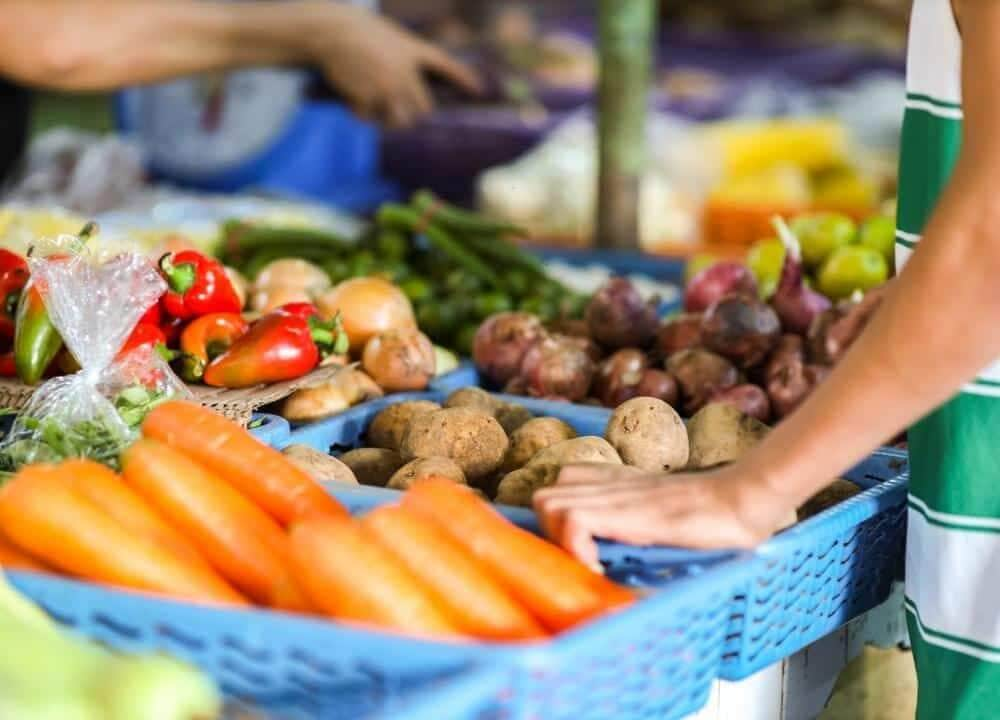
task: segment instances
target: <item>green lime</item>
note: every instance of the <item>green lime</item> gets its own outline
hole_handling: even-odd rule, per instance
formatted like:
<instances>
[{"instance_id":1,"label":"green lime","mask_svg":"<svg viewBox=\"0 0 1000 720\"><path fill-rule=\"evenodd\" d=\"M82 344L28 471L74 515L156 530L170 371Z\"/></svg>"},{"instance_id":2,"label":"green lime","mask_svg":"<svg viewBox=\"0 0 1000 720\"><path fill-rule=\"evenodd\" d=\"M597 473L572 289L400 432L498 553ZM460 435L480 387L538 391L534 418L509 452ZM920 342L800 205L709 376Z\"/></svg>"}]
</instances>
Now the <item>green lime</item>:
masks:
<instances>
[{"instance_id":1,"label":"green lime","mask_svg":"<svg viewBox=\"0 0 1000 720\"><path fill-rule=\"evenodd\" d=\"M409 248L409 244L405 236L396 231L383 229L376 238L375 248L380 260L403 260L405 257Z\"/></svg>"},{"instance_id":2,"label":"green lime","mask_svg":"<svg viewBox=\"0 0 1000 720\"><path fill-rule=\"evenodd\" d=\"M717 262L717 258L711 255L705 254L696 254L689 259L685 264L683 277L685 285L696 275L701 271Z\"/></svg>"},{"instance_id":3,"label":"green lime","mask_svg":"<svg viewBox=\"0 0 1000 720\"><path fill-rule=\"evenodd\" d=\"M496 313L508 311L512 309L512 304L510 299L507 295L497 292L479 294L473 301L473 308L475 316L482 320Z\"/></svg>"},{"instance_id":4,"label":"green lime","mask_svg":"<svg viewBox=\"0 0 1000 720\"><path fill-rule=\"evenodd\" d=\"M800 243L804 264L808 267L819 267L835 249L849 244L855 239L857 231L854 221L845 215L837 213L811 213L798 216L791 222L790 227Z\"/></svg>"},{"instance_id":5,"label":"green lime","mask_svg":"<svg viewBox=\"0 0 1000 720\"><path fill-rule=\"evenodd\" d=\"M895 220L890 216L879 215L868 219L860 229L858 241L860 245L872 248L880 252L890 265L893 263L895 250Z\"/></svg>"},{"instance_id":6,"label":"green lime","mask_svg":"<svg viewBox=\"0 0 1000 720\"><path fill-rule=\"evenodd\" d=\"M779 281L785 254L784 245L776 238L770 238L756 242L747 253L746 263L756 278L761 298L766 299L773 295Z\"/></svg>"},{"instance_id":7,"label":"green lime","mask_svg":"<svg viewBox=\"0 0 1000 720\"><path fill-rule=\"evenodd\" d=\"M836 249L823 265L817 278L819 291L833 299L847 298L856 290L864 291L879 286L887 280L889 272L888 265L883 255L872 248L860 246L849 246Z\"/></svg>"},{"instance_id":8,"label":"green lime","mask_svg":"<svg viewBox=\"0 0 1000 720\"><path fill-rule=\"evenodd\" d=\"M472 352L473 343L475 335L478 329L478 325L470 324L462 327L456 335L454 342L454 349L461 355L469 356Z\"/></svg>"},{"instance_id":9,"label":"green lime","mask_svg":"<svg viewBox=\"0 0 1000 720\"><path fill-rule=\"evenodd\" d=\"M429 282L425 279L421 277L411 277L400 283L399 287L412 303L419 303L429 299L433 296L433 291Z\"/></svg>"}]
</instances>

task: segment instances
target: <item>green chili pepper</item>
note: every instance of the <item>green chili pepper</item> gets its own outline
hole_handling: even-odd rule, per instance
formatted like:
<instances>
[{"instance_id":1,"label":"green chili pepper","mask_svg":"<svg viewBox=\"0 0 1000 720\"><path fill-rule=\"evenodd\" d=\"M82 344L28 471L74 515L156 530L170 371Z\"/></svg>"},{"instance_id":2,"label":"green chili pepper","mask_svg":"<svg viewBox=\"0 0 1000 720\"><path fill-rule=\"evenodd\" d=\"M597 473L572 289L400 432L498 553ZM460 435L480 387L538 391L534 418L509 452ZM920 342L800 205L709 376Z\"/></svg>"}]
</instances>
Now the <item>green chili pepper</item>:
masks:
<instances>
[{"instance_id":1,"label":"green chili pepper","mask_svg":"<svg viewBox=\"0 0 1000 720\"><path fill-rule=\"evenodd\" d=\"M16 312L14 347L14 358L18 377L24 382L30 385L37 384L64 344L63 340L52 323L41 295L36 285L30 283L26 292L22 293Z\"/></svg>"}]
</instances>

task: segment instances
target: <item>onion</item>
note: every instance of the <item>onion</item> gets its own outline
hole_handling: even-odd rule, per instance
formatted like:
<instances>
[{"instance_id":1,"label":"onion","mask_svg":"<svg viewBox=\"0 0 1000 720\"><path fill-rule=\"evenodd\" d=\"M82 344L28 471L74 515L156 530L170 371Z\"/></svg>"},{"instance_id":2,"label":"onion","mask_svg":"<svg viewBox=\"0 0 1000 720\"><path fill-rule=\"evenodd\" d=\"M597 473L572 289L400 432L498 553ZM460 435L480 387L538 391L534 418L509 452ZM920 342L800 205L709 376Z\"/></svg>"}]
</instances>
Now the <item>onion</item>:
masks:
<instances>
[{"instance_id":1,"label":"onion","mask_svg":"<svg viewBox=\"0 0 1000 720\"><path fill-rule=\"evenodd\" d=\"M710 399L710 403L723 403L733 406L743 413L766 423L770 416L770 401L767 394L761 387L751 384L742 384L714 393Z\"/></svg>"},{"instance_id":2,"label":"onion","mask_svg":"<svg viewBox=\"0 0 1000 720\"><path fill-rule=\"evenodd\" d=\"M689 312L701 312L726 295L739 294L756 297L758 293L756 279L749 268L738 262L726 261L713 264L700 272L689 282L685 291L684 304L685 310Z\"/></svg>"},{"instance_id":3,"label":"onion","mask_svg":"<svg viewBox=\"0 0 1000 720\"><path fill-rule=\"evenodd\" d=\"M729 295L714 303L704 314L701 325L701 341L705 347L733 361L739 368L747 369L764 360L776 344L781 333L781 323L775 311L765 303L756 298L738 295Z\"/></svg>"},{"instance_id":4,"label":"onion","mask_svg":"<svg viewBox=\"0 0 1000 720\"><path fill-rule=\"evenodd\" d=\"M628 347L647 347L655 335L658 319L659 298L644 300L632 282L625 278L615 277L606 282L592 297L585 311L585 318L590 331L590 337L605 348L616 349Z\"/></svg>"},{"instance_id":5,"label":"onion","mask_svg":"<svg viewBox=\"0 0 1000 720\"><path fill-rule=\"evenodd\" d=\"M400 289L386 280L376 277L362 277L347 280L318 296L316 303L323 320L331 320L339 311L345 332L350 340L351 353L359 352L373 336L387 331L417 328L411 303Z\"/></svg>"},{"instance_id":6,"label":"onion","mask_svg":"<svg viewBox=\"0 0 1000 720\"><path fill-rule=\"evenodd\" d=\"M698 313L684 313L668 319L662 324L657 334L656 343L656 349L660 357L666 358L682 350L697 347L701 341L701 324L702 316Z\"/></svg>"},{"instance_id":7,"label":"onion","mask_svg":"<svg viewBox=\"0 0 1000 720\"><path fill-rule=\"evenodd\" d=\"M305 260L292 258L284 258L272 262L263 267L254 279L254 287L258 289L280 286L299 289L310 294L316 294L330 287L330 280L326 272L316 265Z\"/></svg>"},{"instance_id":8,"label":"onion","mask_svg":"<svg viewBox=\"0 0 1000 720\"><path fill-rule=\"evenodd\" d=\"M594 374L594 364L587 352L576 343L564 336L552 336L539 339L530 347L524 355L520 371L527 394L536 397L567 400L573 402L587 397Z\"/></svg>"},{"instance_id":9,"label":"onion","mask_svg":"<svg viewBox=\"0 0 1000 720\"><path fill-rule=\"evenodd\" d=\"M655 397L672 406L676 406L679 398L679 389L678 384L674 377L665 371L647 367L643 372L637 388L637 396L644 397Z\"/></svg>"},{"instance_id":10,"label":"onion","mask_svg":"<svg viewBox=\"0 0 1000 720\"><path fill-rule=\"evenodd\" d=\"M309 293L298 287L275 286L255 289L250 298L250 308L252 312L261 313L267 313L284 305L292 303L312 303L312 298Z\"/></svg>"},{"instance_id":11,"label":"onion","mask_svg":"<svg viewBox=\"0 0 1000 720\"><path fill-rule=\"evenodd\" d=\"M706 404L709 398L716 393L739 384L740 380L739 372L727 359L709 351L697 348L680 351L666 360L666 369L676 380L680 388L686 414L693 414Z\"/></svg>"},{"instance_id":12,"label":"onion","mask_svg":"<svg viewBox=\"0 0 1000 720\"><path fill-rule=\"evenodd\" d=\"M241 308L246 307L249 285L245 277L236 269L226 266L224 271L232 286L236 294L239 299Z\"/></svg>"},{"instance_id":13,"label":"onion","mask_svg":"<svg viewBox=\"0 0 1000 720\"><path fill-rule=\"evenodd\" d=\"M382 389L389 392L412 391L425 389L435 372L435 354L433 345L425 335L415 328L406 328L384 332L371 338L365 346L362 358L362 368Z\"/></svg>"},{"instance_id":14,"label":"onion","mask_svg":"<svg viewBox=\"0 0 1000 720\"><path fill-rule=\"evenodd\" d=\"M814 362L831 365L835 364L845 353L864 329L871 318L880 306L888 284L866 292L860 301L843 301L817 316L809 329L808 338L808 347L810 359Z\"/></svg>"},{"instance_id":15,"label":"onion","mask_svg":"<svg viewBox=\"0 0 1000 720\"><path fill-rule=\"evenodd\" d=\"M778 286L771 300L771 304L777 313L785 329L789 332L801 334L806 333L814 319L823 312L831 307L831 302L823 295L807 287L804 282L801 250L797 239L780 217L775 217L772 222L785 248L785 254Z\"/></svg>"},{"instance_id":16,"label":"onion","mask_svg":"<svg viewBox=\"0 0 1000 720\"><path fill-rule=\"evenodd\" d=\"M473 343L473 359L480 372L498 386L502 386L518 375L524 355L530 346L547 334L537 316L522 312L503 312L492 315L481 324L475 335Z\"/></svg>"},{"instance_id":17,"label":"onion","mask_svg":"<svg viewBox=\"0 0 1000 720\"><path fill-rule=\"evenodd\" d=\"M618 350L599 365L593 381L592 394L608 407L616 407L623 402L639 394L638 389L644 370L648 367L649 361L646 355L640 350L633 348Z\"/></svg>"}]
</instances>

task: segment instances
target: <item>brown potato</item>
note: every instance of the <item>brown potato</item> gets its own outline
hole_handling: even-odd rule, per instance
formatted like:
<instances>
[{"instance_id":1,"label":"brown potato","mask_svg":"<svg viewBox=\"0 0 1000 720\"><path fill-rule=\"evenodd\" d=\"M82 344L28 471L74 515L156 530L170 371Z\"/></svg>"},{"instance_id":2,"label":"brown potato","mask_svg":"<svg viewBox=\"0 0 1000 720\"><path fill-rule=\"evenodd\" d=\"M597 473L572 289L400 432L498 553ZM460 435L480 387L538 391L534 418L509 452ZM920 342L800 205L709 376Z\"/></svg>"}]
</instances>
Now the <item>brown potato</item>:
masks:
<instances>
[{"instance_id":1,"label":"brown potato","mask_svg":"<svg viewBox=\"0 0 1000 720\"><path fill-rule=\"evenodd\" d=\"M837 479L813 496L798 508L798 521L803 520L818 514L824 510L840 503L861 492L861 487L847 480Z\"/></svg>"},{"instance_id":2,"label":"brown potato","mask_svg":"<svg viewBox=\"0 0 1000 720\"><path fill-rule=\"evenodd\" d=\"M585 436L562 441L543 449L532 458L527 465L544 465L549 464L563 466L571 464L598 463L621 465L622 461L616 450L603 438L592 436Z\"/></svg>"},{"instance_id":3,"label":"brown potato","mask_svg":"<svg viewBox=\"0 0 1000 720\"><path fill-rule=\"evenodd\" d=\"M444 478L460 484L466 484L466 479L461 469L456 462L448 458L442 457L429 457L427 458L418 458L407 463L394 473L388 482L387 487L396 490L407 490L414 483L420 480L432 477Z\"/></svg>"},{"instance_id":4,"label":"brown potato","mask_svg":"<svg viewBox=\"0 0 1000 720\"><path fill-rule=\"evenodd\" d=\"M280 414L291 422L312 422L341 412L358 403L383 396L383 391L369 376L362 371L352 367L345 367L327 382L299 389L283 401Z\"/></svg>"},{"instance_id":5,"label":"brown potato","mask_svg":"<svg viewBox=\"0 0 1000 720\"><path fill-rule=\"evenodd\" d=\"M531 507L533 494L538 490L556 483L560 469L559 465L547 464L540 464L523 467L506 474L501 480L498 486L495 501L501 504L527 507Z\"/></svg>"},{"instance_id":6,"label":"brown potato","mask_svg":"<svg viewBox=\"0 0 1000 720\"><path fill-rule=\"evenodd\" d=\"M403 466L404 462L397 451L381 448L362 448L347 452L340 456L340 461L351 469L360 484L379 487L385 487L393 474Z\"/></svg>"},{"instance_id":7,"label":"brown potato","mask_svg":"<svg viewBox=\"0 0 1000 720\"><path fill-rule=\"evenodd\" d=\"M416 400L392 404L381 411L374 417L368 428L367 433L368 443L374 447L384 448L399 451L407 431L413 420L420 415L438 410L442 407L437 403L425 400Z\"/></svg>"},{"instance_id":8,"label":"brown potato","mask_svg":"<svg viewBox=\"0 0 1000 720\"><path fill-rule=\"evenodd\" d=\"M458 463L467 479L472 482L488 476L499 468L509 446L508 438L495 418L483 412L465 407L455 407L419 414L413 420L399 450L406 461L422 457L447 457Z\"/></svg>"},{"instance_id":9,"label":"brown potato","mask_svg":"<svg viewBox=\"0 0 1000 720\"><path fill-rule=\"evenodd\" d=\"M703 469L731 462L737 459L748 450L760 442L770 429L758 420L725 403L709 403L687 422L687 430L690 449L688 463L688 468L694 470Z\"/></svg>"},{"instance_id":10,"label":"brown potato","mask_svg":"<svg viewBox=\"0 0 1000 720\"><path fill-rule=\"evenodd\" d=\"M340 460L306 445L294 444L286 447L282 452L288 460L306 472L318 482L337 482L347 484L358 485L358 480L353 471L349 466Z\"/></svg>"},{"instance_id":11,"label":"brown potato","mask_svg":"<svg viewBox=\"0 0 1000 720\"><path fill-rule=\"evenodd\" d=\"M509 437L519 428L526 423L533 419L533 414L526 408L520 405L513 403L505 403L493 414Z\"/></svg>"},{"instance_id":12,"label":"brown potato","mask_svg":"<svg viewBox=\"0 0 1000 720\"><path fill-rule=\"evenodd\" d=\"M689 447L687 432L683 421L671 406L659 399L648 397L637 397L623 403L616 408L608 422L605 436L621 457L625 464L649 471L672 471L685 467L688 461Z\"/></svg>"},{"instance_id":13,"label":"brown potato","mask_svg":"<svg viewBox=\"0 0 1000 720\"><path fill-rule=\"evenodd\" d=\"M466 407L479 410L488 414L495 416L498 411L505 403L479 387L466 387L452 392L443 403L444 408Z\"/></svg>"},{"instance_id":14,"label":"brown potato","mask_svg":"<svg viewBox=\"0 0 1000 720\"><path fill-rule=\"evenodd\" d=\"M550 417L533 418L518 428L510 437L510 447L504 459L502 469L506 472L511 472L520 468L527 464L538 452L559 442L577 437L575 430L562 420Z\"/></svg>"}]
</instances>

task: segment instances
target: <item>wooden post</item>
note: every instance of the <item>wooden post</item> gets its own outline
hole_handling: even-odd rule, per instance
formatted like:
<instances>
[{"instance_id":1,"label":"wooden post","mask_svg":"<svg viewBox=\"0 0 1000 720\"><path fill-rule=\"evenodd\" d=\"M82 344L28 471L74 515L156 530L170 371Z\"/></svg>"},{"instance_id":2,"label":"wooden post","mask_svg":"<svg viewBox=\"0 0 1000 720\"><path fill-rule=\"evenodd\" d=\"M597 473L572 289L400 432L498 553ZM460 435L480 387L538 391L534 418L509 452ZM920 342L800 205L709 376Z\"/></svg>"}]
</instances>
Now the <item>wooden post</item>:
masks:
<instances>
[{"instance_id":1,"label":"wooden post","mask_svg":"<svg viewBox=\"0 0 1000 720\"><path fill-rule=\"evenodd\" d=\"M646 154L645 127L656 3L652 0L599 0L599 37L600 71L598 107L599 169L596 233L597 246L635 250L639 247L638 220L639 183Z\"/></svg>"}]
</instances>

